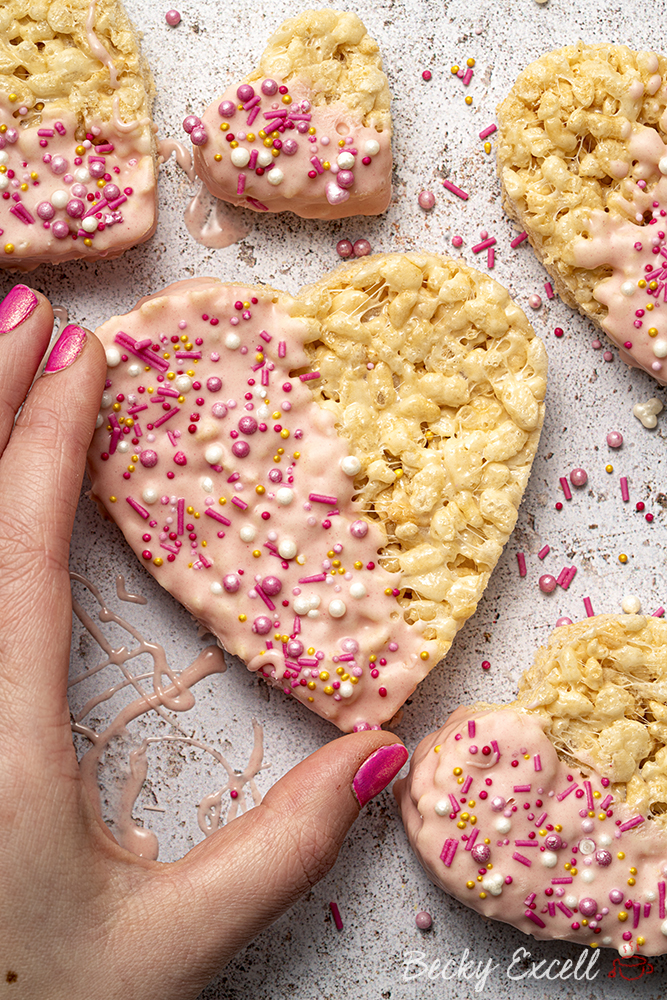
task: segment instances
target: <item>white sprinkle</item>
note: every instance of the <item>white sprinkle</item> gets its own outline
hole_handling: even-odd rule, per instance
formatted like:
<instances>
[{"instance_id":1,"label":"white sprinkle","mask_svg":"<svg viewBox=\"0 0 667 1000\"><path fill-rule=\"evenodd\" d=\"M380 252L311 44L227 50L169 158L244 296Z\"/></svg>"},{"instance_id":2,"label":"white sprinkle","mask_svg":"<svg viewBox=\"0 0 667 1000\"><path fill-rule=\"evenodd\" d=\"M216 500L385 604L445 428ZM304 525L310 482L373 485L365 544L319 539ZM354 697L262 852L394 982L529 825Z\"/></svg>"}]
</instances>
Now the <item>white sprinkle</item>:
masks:
<instances>
[{"instance_id":1,"label":"white sprinkle","mask_svg":"<svg viewBox=\"0 0 667 1000\"><path fill-rule=\"evenodd\" d=\"M269 184L273 186L278 186L283 182L284 178L284 173L279 168L275 167L265 175L267 179Z\"/></svg>"},{"instance_id":2,"label":"white sprinkle","mask_svg":"<svg viewBox=\"0 0 667 1000\"><path fill-rule=\"evenodd\" d=\"M276 500L279 505L284 506L290 505L294 499L294 494L292 490L286 487L281 487L276 493Z\"/></svg>"},{"instance_id":3,"label":"white sprinkle","mask_svg":"<svg viewBox=\"0 0 667 1000\"><path fill-rule=\"evenodd\" d=\"M209 465L219 465L223 456L223 450L221 446L217 444L212 444L207 447L204 454L205 459Z\"/></svg>"},{"instance_id":4,"label":"white sprinkle","mask_svg":"<svg viewBox=\"0 0 667 1000\"><path fill-rule=\"evenodd\" d=\"M344 698L350 698L354 692L354 685L348 680L340 683L339 694Z\"/></svg>"},{"instance_id":5,"label":"white sprinkle","mask_svg":"<svg viewBox=\"0 0 667 1000\"><path fill-rule=\"evenodd\" d=\"M113 346L110 346L105 349L107 366L110 367L115 367L121 362L121 354L117 347ZM109 393L105 392L102 398L103 402L102 403L103 407L111 404L111 398ZM105 397L108 397L109 402L105 402Z\"/></svg>"},{"instance_id":6,"label":"white sprinkle","mask_svg":"<svg viewBox=\"0 0 667 1000\"><path fill-rule=\"evenodd\" d=\"M239 146L239 147L232 149L231 156L231 160L234 166L241 168L247 166L250 158L250 153L247 148Z\"/></svg>"},{"instance_id":7,"label":"white sprinkle","mask_svg":"<svg viewBox=\"0 0 667 1000\"><path fill-rule=\"evenodd\" d=\"M213 582L210 586L211 593L218 595L222 593L223 589L222 585L218 582Z\"/></svg>"},{"instance_id":8,"label":"white sprinkle","mask_svg":"<svg viewBox=\"0 0 667 1000\"><path fill-rule=\"evenodd\" d=\"M350 596L356 599L361 599L367 595L367 590L364 584L359 581L357 581L350 585L349 592Z\"/></svg>"},{"instance_id":9,"label":"white sprinkle","mask_svg":"<svg viewBox=\"0 0 667 1000\"><path fill-rule=\"evenodd\" d=\"M235 333L229 332L225 339L225 345L228 349L232 350L236 350L240 345L241 341L239 335Z\"/></svg>"},{"instance_id":10,"label":"white sprinkle","mask_svg":"<svg viewBox=\"0 0 667 1000\"><path fill-rule=\"evenodd\" d=\"M187 394L192 388L192 379L186 375L179 375L174 381L174 385L180 394Z\"/></svg>"},{"instance_id":11,"label":"white sprinkle","mask_svg":"<svg viewBox=\"0 0 667 1000\"><path fill-rule=\"evenodd\" d=\"M143 490L142 494L142 498L145 504L153 504L157 502L159 498L159 491L151 487L148 487Z\"/></svg>"},{"instance_id":12,"label":"white sprinkle","mask_svg":"<svg viewBox=\"0 0 667 1000\"><path fill-rule=\"evenodd\" d=\"M496 831L502 834L508 833L511 829L512 825L510 819L503 816L500 816L496 821L494 825Z\"/></svg>"},{"instance_id":13,"label":"white sprinkle","mask_svg":"<svg viewBox=\"0 0 667 1000\"><path fill-rule=\"evenodd\" d=\"M98 220L93 216L89 216L81 221L81 226L85 232L91 233L96 231L98 227Z\"/></svg>"},{"instance_id":14,"label":"white sprinkle","mask_svg":"<svg viewBox=\"0 0 667 1000\"><path fill-rule=\"evenodd\" d=\"M548 868L552 868L556 866L558 862L558 858L556 853L548 851L545 851L541 856L541 862L543 866Z\"/></svg>"},{"instance_id":15,"label":"white sprinkle","mask_svg":"<svg viewBox=\"0 0 667 1000\"><path fill-rule=\"evenodd\" d=\"M60 209L65 208L69 200L69 196L67 192L61 189L52 193L50 200L52 205L56 208Z\"/></svg>"},{"instance_id":16,"label":"white sprinkle","mask_svg":"<svg viewBox=\"0 0 667 1000\"><path fill-rule=\"evenodd\" d=\"M292 538L285 538L279 543L278 548L279 555L284 559L292 559L297 553L297 544Z\"/></svg>"},{"instance_id":17,"label":"white sprinkle","mask_svg":"<svg viewBox=\"0 0 667 1000\"><path fill-rule=\"evenodd\" d=\"M257 532L254 526L250 524L247 524L242 527L239 532L240 537L242 541L247 542L251 542L255 539Z\"/></svg>"},{"instance_id":18,"label":"white sprinkle","mask_svg":"<svg viewBox=\"0 0 667 1000\"><path fill-rule=\"evenodd\" d=\"M626 595L621 602L621 607L624 613L633 615L641 613L641 600L635 595Z\"/></svg>"},{"instance_id":19,"label":"white sprinkle","mask_svg":"<svg viewBox=\"0 0 667 1000\"><path fill-rule=\"evenodd\" d=\"M334 599L329 603L328 610L330 615L335 618L342 618L345 614L347 609L345 603L339 599Z\"/></svg>"},{"instance_id":20,"label":"white sprinkle","mask_svg":"<svg viewBox=\"0 0 667 1000\"><path fill-rule=\"evenodd\" d=\"M347 456L340 460L341 471L346 475L351 477L357 475L361 468L361 461L355 456Z\"/></svg>"},{"instance_id":21,"label":"white sprinkle","mask_svg":"<svg viewBox=\"0 0 667 1000\"><path fill-rule=\"evenodd\" d=\"M380 145L377 140L371 139L366 142L365 147L365 151L367 155L374 156L378 154L380 150Z\"/></svg>"}]
</instances>

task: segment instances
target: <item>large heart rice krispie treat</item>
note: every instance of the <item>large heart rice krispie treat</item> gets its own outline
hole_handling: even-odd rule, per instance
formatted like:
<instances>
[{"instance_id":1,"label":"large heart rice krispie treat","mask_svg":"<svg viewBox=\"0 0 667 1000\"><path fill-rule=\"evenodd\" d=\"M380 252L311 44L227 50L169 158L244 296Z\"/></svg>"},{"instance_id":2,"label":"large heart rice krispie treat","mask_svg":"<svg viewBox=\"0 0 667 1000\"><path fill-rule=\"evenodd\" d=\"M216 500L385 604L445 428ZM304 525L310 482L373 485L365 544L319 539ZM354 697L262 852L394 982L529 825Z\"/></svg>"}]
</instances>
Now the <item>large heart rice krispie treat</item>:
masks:
<instances>
[{"instance_id":1,"label":"large heart rice krispie treat","mask_svg":"<svg viewBox=\"0 0 667 1000\"><path fill-rule=\"evenodd\" d=\"M441 730L422 741L414 753L409 776L395 786L410 842L431 880L484 915L505 921L540 939L566 939L582 945L616 947L624 957L639 951L649 955L667 953L667 624L653 617L601 615L555 631L519 684L519 699L511 705L458 708Z\"/></svg>"},{"instance_id":2,"label":"large heart rice krispie treat","mask_svg":"<svg viewBox=\"0 0 667 1000\"><path fill-rule=\"evenodd\" d=\"M392 169L390 95L378 47L356 14L331 10L305 11L286 21L270 39L258 66L239 84L231 85L199 118L189 114L183 123L194 145L195 169L211 193L227 202L260 212L289 210L305 218L335 219L356 215L378 215L386 210L390 202Z\"/></svg>"},{"instance_id":3,"label":"large heart rice krispie treat","mask_svg":"<svg viewBox=\"0 0 667 1000\"><path fill-rule=\"evenodd\" d=\"M619 348L621 356L629 365L641 367L662 383L667 383L667 130L667 59L650 52L635 52L624 46L576 44L545 54L520 74L508 98L499 106L500 137L496 148L506 210L525 232L565 302L600 326Z\"/></svg>"},{"instance_id":4,"label":"large heart rice krispie treat","mask_svg":"<svg viewBox=\"0 0 667 1000\"><path fill-rule=\"evenodd\" d=\"M474 611L514 524L542 427L547 355L524 315L500 285L463 264L430 254L373 256L339 268L295 297L266 288L222 284L210 278L181 282L141 301L131 313L111 319L97 331L108 353L108 381L89 457L93 493L154 577L254 671L346 731L387 722L449 648L457 631Z\"/></svg>"},{"instance_id":5,"label":"large heart rice krispie treat","mask_svg":"<svg viewBox=\"0 0 667 1000\"><path fill-rule=\"evenodd\" d=\"M157 164L155 139L150 114L155 89L148 66L140 53L137 35L119 0L59 0L30 4L16 0L0 4L0 266L27 272L42 263L58 263L77 258L96 259L116 256L153 235L157 218Z\"/></svg>"}]
</instances>

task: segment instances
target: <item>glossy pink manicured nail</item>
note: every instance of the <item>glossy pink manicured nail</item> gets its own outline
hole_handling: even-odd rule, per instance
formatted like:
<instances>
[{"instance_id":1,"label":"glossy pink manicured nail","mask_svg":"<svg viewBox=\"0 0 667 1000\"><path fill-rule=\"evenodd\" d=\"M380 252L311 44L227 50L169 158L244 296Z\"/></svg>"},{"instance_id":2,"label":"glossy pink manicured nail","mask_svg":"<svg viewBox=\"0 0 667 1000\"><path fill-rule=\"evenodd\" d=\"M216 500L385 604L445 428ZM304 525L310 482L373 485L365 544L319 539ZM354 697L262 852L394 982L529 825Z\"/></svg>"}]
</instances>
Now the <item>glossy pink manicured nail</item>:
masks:
<instances>
[{"instance_id":1,"label":"glossy pink manicured nail","mask_svg":"<svg viewBox=\"0 0 667 1000\"><path fill-rule=\"evenodd\" d=\"M357 772L353 781L353 791L361 807L385 788L400 770L409 756L406 747L399 743L396 743L379 748L366 759Z\"/></svg>"},{"instance_id":2,"label":"glossy pink manicured nail","mask_svg":"<svg viewBox=\"0 0 667 1000\"><path fill-rule=\"evenodd\" d=\"M38 298L30 288L22 284L16 284L0 303L0 334L6 333L16 328L29 317L38 305Z\"/></svg>"},{"instance_id":3,"label":"glossy pink manicured nail","mask_svg":"<svg viewBox=\"0 0 667 1000\"><path fill-rule=\"evenodd\" d=\"M64 369L73 363L82 351L86 336L86 331L78 326L71 324L64 328L50 354L44 370L45 374L55 373Z\"/></svg>"}]
</instances>

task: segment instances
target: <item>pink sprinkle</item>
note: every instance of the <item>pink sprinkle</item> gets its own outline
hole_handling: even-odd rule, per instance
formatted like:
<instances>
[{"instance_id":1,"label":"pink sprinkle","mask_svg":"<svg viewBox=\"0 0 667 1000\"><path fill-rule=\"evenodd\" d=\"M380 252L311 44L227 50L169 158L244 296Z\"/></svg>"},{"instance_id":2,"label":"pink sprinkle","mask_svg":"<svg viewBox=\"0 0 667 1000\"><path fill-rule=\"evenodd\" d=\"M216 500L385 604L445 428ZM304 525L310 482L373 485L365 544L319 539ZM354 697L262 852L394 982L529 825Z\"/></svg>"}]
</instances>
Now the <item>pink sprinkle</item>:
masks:
<instances>
[{"instance_id":1,"label":"pink sprinkle","mask_svg":"<svg viewBox=\"0 0 667 1000\"><path fill-rule=\"evenodd\" d=\"M476 840L479 833L479 828L475 827L470 835L466 844L465 851L471 851L474 845Z\"/></svg>"},{"instance_id":2,"label":"pink sprinkle","mask_svg":"<svg viewBox=\"0 0 667 1000\"><path fill-rule=\"evenodd\" d=\"M178 10L173 9L168 11L165 15L165 20L169 26L175 27L179 24L181 20L181 16Z\"/></svg>"},{"instance_id":3,"label":"pink sprinkle","mask_svg":"<svg viewBox=\"0 0 667 1000\"><path fill-rule=\"evenodd\" d=\"M495 252L493 248L489 248L487 252L487 269L493 269L495 262Z\"/></svg>"},{"instance_id":4,"label":"pink sprinkle","mask_svg":"<svg viewBox=\"0 0 667 1000\"><path fill-rule=\"evenodd\" d=\"M474 74L472 68L468 68L465 73L462 79L462 83L466 86L468 86Z\"/></svg>"},{"instance_id":5,"label":"pink sprinkle","mask_svg":"<svg viewBox=\"0 0 667 1000\"><path fill-rule=\"evenodd\" d=\"M659 902L659 916L661 920L665 918L665 906L666 884L664 881L658 882Z\"/></svg>"},{"instance_id":6,"label":"pink sprinkle","mask_svg":"<svg viewBox=\"0 0 667 1000\"><path fill-rule=\"evenodd\" d=\"M557 902L556 905L568 918L573 915L573 911L569 909L565 903L561 902Z\"/></svg>"},{"instance_id":7,"label":"pink sprinkle","mask_svg":"<svg viewBox=\"0 0 667 1000\"><path fill-rule=\"evenodd\" d=\"M455 839L450 838L444 842L440 857L446 867L450 867L454 858L459 842Z\"/></svg>"},{"instance_id":8,"label":"pink sprinkle","mask_svg":"<svg viewBox=\"0 0 667 1000\"><path fill-rule=\"evenodd\" d=\"M638 927L641 914L641 903L634 903L633 906L634 915L633 924L633 929Z\"/></svg>"},{"instance_id":9,"label":"pink sprinkle","mask_svg":"<svg viewBox=\"0 0 667 1000\"><path fill-rule=\"evenodd\" d=\"M184 524L185 502L185 498L179 498L177 501L177 533L181 536L184 532Z\"/></svg>"},{"instance_id":10,"label":"pink sprinkle","mask_svg":"<svg viewBox=\"0 0 667 1000\"><path fill-rule=\"evenodd\" d=\"M547 817L547 813L543 812L541 816L535 821L535 827L538 828L542 826Z\"/></svg>"},{"instance_id":11,"label":"pink sprinkle","mask_svg":"<svg viewBox=\"0 0 667 1000\"><path fill-rule=\"evenodd\" d=\"M326 573L322 573L298 579L299 584L306 584L320 582L324 582L327 578ZM351 656L348 658L353 659L353 657Z\"/></svg>"},{"instance_id":12,"label":"pink sprinkle","mask_svg":"<svg viewBox=\"0 0 667 1000\"><path fill-rule=\"evenodd\" d=\"M489 238L484 240L472 248L472 253L477 254L486 249L496 244L496 238Z\"/></svg>"},{"instance_id":13,"label":"pink sprinkle","mask_svg":"<svg viewBox=\"0 0 667 1000\"><path fill-rule=\"evenodd\" d=\"M633 818L623 823L619 827L619 831L624 832L634 828L644 822L644 816L638 815Z\"/></svg>"},{"instance_id":14,"label":"pink sprinkle","mask_svg":"<svg viewBox=\"0 0 667 1000\"><path fill-rule=\"evenodd\" d=\"M527 867L531 867L533 863L529 859L522 855L518 852L514 852L512 856L513 859Z\"/></svg>"},{"instance_id":15,"label":"pink sprinkle","mask_svg":"<svg viewBox=\"0 0 667 1000\"><path fill-rule=\"evenodd\" d=\"M572 783L566 787L563 792L558 793L556 797L557 797L558 801L562 801L569 795L579 787L577 784Z\"/></svg>"},{"instance_id":16,"label":"pink sprinkle","mask_svg":"<svg viewBox=\"0 0 667 1000\"><path fill-rule=\"evenodd\" d=\"M336 928L340 932L343 928L343 924L337 904L332 901L329 904L330 910L333 917Z\"/></svg>"},{"instance_id":17,"label":"pink sprinkle","mask_svg":"<svg viewBox=\"0 0 667 1000\"><path fill-rule=\"evenodd\" d=\"M452 237L452 245L457 248L461 247L463 243L463 239L460 235L456 235Z\"/></svg>"},{"instance_id":18,"label":"pink sprinkle","mask_svg":"<svg viewBox=\"0 0 667 1000\"><path fill-rule=\"evenodd\" d=\"M300 380L304 382L320 378L320 371L317 372L307 373L299 376Z\"/></svg>"},{"instance_id":19,"label":"pink sprinkle","mask_svg":"<svg viewBox=\"0 0 667 1000\"><path fill-rule=\"evenodd\" d=\"M533 921L538 927L545 928L546 926L543 920L539 917L531 910L526 909L524 915Z\"/></svg>"},{"instance_id":20,"label":"pink sprinkle","mask_svg":"<svg viewBox=\"0 0 667 1000\"><path fill-rule=\"evenodd\" d=\"M527 233L524 231L516 237L511 241L510 246L513 249L517 248L527 237Z\"/></svg>"},{"instance_id":21,"label":"pink sprinkle","mask_svg":"<svg viewBox=\"0 0 667 1000\"><path fill-rule=\"evenodd\" d=\"M258 149L253 149L250 155L250 159L248 165L249 170L253 170L256 168L258 156Z\"/></svg>"},{"instance_id":22,"label":"pink sprinkle","mask_svg":"<svg viewBox=\"0 0 667 1000\"><path fill-rule=\"evenodd\" d=\"M527 848L526 847L532 848L540 846L536 840L518 840L518 839L514 841L515 846Z\"/></svg>"},{"instance_id":23,"label":"pink sprinkle","mask_svg":"<svg viewBox=\"0 0 667 1000\"><path fill-rule=\"evenodd\" d=\"M551 882L552 885L571 884L573 881L573 877L569 876L565 877L561 877L552 879Z\"/></svg>"},{"instance_id":24,"label":"pink sprinkle","mask_svg":"<svg viewBox=\"0 0 667 1000\"><path fill-rule=\"evenodd\" d=\"M245 189L246 175L242 172L238 174L237 183L237 195L242 195Z\"/></svg>"},{"instance_id":25,"label":"pink sprinkle","mask_svg":"<svg viewBox=\"0 0 667 1000\"><path fill-rule=\"evenodd\" d=\"M482 140L487 139L490 135L494 134L498 127L494 124L491 124L479 133L479 138Z\"/></svg>"},{"instance_id":26,"label":"pink sprinkle","mask_svg":"<svg viewBox=\"0 0 667 1000\"><path fill-rule=\"evenodd\" d=\"M468 792L472 784L472 777L468 776L465 781L461 788L461 794L465 796Z\"/></svg>"},{"instance_id":27,"label":"pink sprinkle","mask_svg":"<svg viewBox=\"0 0 667 1000\"><path fill-rule=\"evenodd\" d=\"M246 196L246 201L250 204L255 208L261 211L269 211L268 207L262 203L258 200L249 196Z\"/></svg>"},{"instance_id":28,"label":"pink sprinkle","mask_svg":"<svg viewBox=\"0 0 667 1000\"><path fill-rule=\"evenodd\" d=\"M577 567L570 567L567 571L567 575L563 583L561 584L562 588L567 590L572 582L577 573Z\"/></svg>"},{"instance_id":29,"label":"pink sprinkle","mask_svg":"<svg viewBox=\"0 0 667 1000\"><path fill-rule=\"evenodd\" d=\"M542 560L549 554L550 550L550 547L547 543L538 553L538 558Z\"/></svg>"},{"instance_id":30,"label":"pink sprinkle","mask_svg":"<svg viewBox=\"0 0 667 1000\"><path fill-rule=\"evenodd\" d=\"M476 724L474 720L468 720L468 734L469 738L474 738L476 731Z\"/></svg>"},{"instance_id":31,"label":"pink sprinkle","mask_svg":"<svg viewBox=\"0 0 667 1000\"><path fill-rule=\"evenodd\" d=\"M231 503L243 510L247 509L248 505L246 502L235 496L232 498Z\"/></svg>"},{"instance_id":32,"label":"pink sprinkle","mask_svg":"<svg viewBox=\"0 0 667 1000\"><path fill-rule=\"evenodd\" d=\"M589 780L584 781L584 786L586 793L587 802L587 806L589 810L594 810L594 801L593 796L592 785Z\"/></svg>"},{"instance_id":33,"label":"pink sprinkle","mask_svg":"<svg viewBox=\"0 0 667 1000\"><path fill-rule=\"evenodd\" d=\"M337 498L325 495L313 493L309 493L309 500L313 502L321 503L329 505L335 505L337 502Z\"/></svg>"},{"instance_id":34,"label":"pink sprinkle","mask_svg":"<svg viewBox=\"0 0 667 1000\"><path fill-rule=\"evenodd\" d=\"M513 789L515 793L529 793L531 790L531 784L522 784L520 785L513 785Z\"/></svg>"},{"instance_id":35,"label":"pink sprinkle","mask_svg":"<svg viewBox=\"0 0 667 1000\"><path fill-rule=\"evenodd\" d=\"M278 345L278 354L279 358L284 358L286 355L286 341L280 341Z\"/></svg>"},{"instance_id":36,"label":"pink sprinkle","mask_svg":"<svg viewBox=\"0 0 667 1000\"><path fill-rule=\"evenodd\" d=\"M147 520L150 516L148 511L136 501L131 497L126 497L126 501L143 519Z\"/></svg>"},{"instance_id":37,"label":"pink sprinkle","mask_svg":"<svg viewBox=\"0 0 667 1000\"><path fill-rule=\"evenodd\" d=\"M629 497L628 482L627 477L620 477L621 494L623 502L629 502Z\"/></svg>"},{"instance_id":38,"label":"pink sprinkle","mask_svg":"<svg viewBox=\"0 0 667 1000\"><path fill-rule=\"evenodd\" d=\"M536 754L534 757L534 769L537 773L542 770L541 759L540 755Z\"/></svg>"},{"instance_id":39,"label":"pink sprinkle","mask_svg":"<svg viewBox=\"0 0 667 1000\"><path fill-rule=\"evenodd\" d=\"M583 601L586 613L588 617L593 617L594 613L590 599L591 598L585 597Z\"/></svg>"},{"instance_id":40,"label":"pink sprinkle","mask_svg":"<svg viewBox=\"0 0 667 1000\"><path fill-rule=\"evenodd\" d=\"M565 477L560 477L559 481L565 498L567 500L571 500L572 496L567 478Z\"/></svg>"},{"instance_id":41,"label":"pink sprinkle","mask_svg":"<svg viewBox=\"0 0 667 1000\"><path fill-rule=\"evenodd\" d=\"M665 614L665 610L661 605L657 610L653 612L651 616L654 617L662 618Z\"/></svg>"},{"instance_id":42,"label":"pink sprinkle","mask_svg":"<svg viewBox=\"0 0 667 1000\"><path fill-rule=\"evenodd\" d=\"M450 802L452 806L452 812L455 814L459 812L460 808L457 798L451 793L449 793Z\"/></svg>"},{"instance_id":43,"label":"pink sprinkle","mask_svg":"<svg viewBox=\"0 0 667 1000\"><path fill-rule=\"evenodd\" d=\"M324 168L318 156L315 155L310 158L311 163L319 175L324 173Z\"/></svg>"},{"instance_id":44,"label":"pink sprinkle","mask_svg":"<svg viewBox=\"0 0 667 1000\"><path fill-rule=\"evenodd\" d=\"M432 76L432 74L430 70L425 70L422 72L422 76L423 80L427 82L431 80Z\"/></svg>"},{"instance_id":45,"label":"pink sprinkle","mask_svg":"<svg viewBox=\"0 0 667 1000\"><path fill-rule=\"evenodd\" d=\"M210 508L206 508L205 514L215 520L227 526L231 526L231 521L217 511Z\"/></svg>"},{"instance_id":46,"label":"pink sprinkle","mask_svg":"<svg viewBox=\"0 0 667 1000\"><path fill-rule=\"evenodd\" d=\"M519 571L521 577L525 577L527 573L525 560L525 556L523 552L517 552L517 559Z\"/></svg>"},{"instance_id":47,"label":"pink sprinkle","mask_svg":"<svg viewBox=\"0 0 667 1000\"><path fill-rule=\"evenodd\" d=\"M443 187L451 193L457 196L462 200L467 201L470 195L447 179L443 180Z\"/></svg>"},{"instance_id":48,"label":"pink sprinkle","mask_svg":"<svg viewBox=\"0 0 667 1000\"><path fill-rule=\"evenodd\" d=\"M544 286L546 294L548 299L552 299L554 296L553 288L550 282L545 282Z\"/></svg>"}]
</instances>

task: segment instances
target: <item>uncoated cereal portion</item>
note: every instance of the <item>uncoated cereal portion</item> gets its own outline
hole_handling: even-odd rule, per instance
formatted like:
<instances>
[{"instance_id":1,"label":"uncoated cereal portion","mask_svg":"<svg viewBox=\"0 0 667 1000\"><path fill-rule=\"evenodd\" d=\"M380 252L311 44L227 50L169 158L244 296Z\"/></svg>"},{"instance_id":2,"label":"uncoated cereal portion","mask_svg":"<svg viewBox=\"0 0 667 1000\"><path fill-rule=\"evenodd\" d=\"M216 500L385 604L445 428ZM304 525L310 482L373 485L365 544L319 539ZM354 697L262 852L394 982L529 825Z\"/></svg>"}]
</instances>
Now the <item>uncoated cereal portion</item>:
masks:
<instances>
[{"instance_id":1,"label":"uncoated cereal portion","mask_svg":"<svg viewBox=\"0 0 667 1000\"><path fill-rule=\"evenodd\" d=\"M354 485L366 516L378 520L387 535L381 564L404 573L400 600L407 622L427 621L425 637L439 640L443 656L455 634L473 612L514 525L543 422L547 364L545 349L523 314L500 285L463 264L434 254L373 256L337 269L326 279L301 291L294 309L310 326L310 341L306 346L311 368L320 372L319 380L308 382L318 402L335 415L337 426L362 464Z\"/></svg>"}]
</instances>

